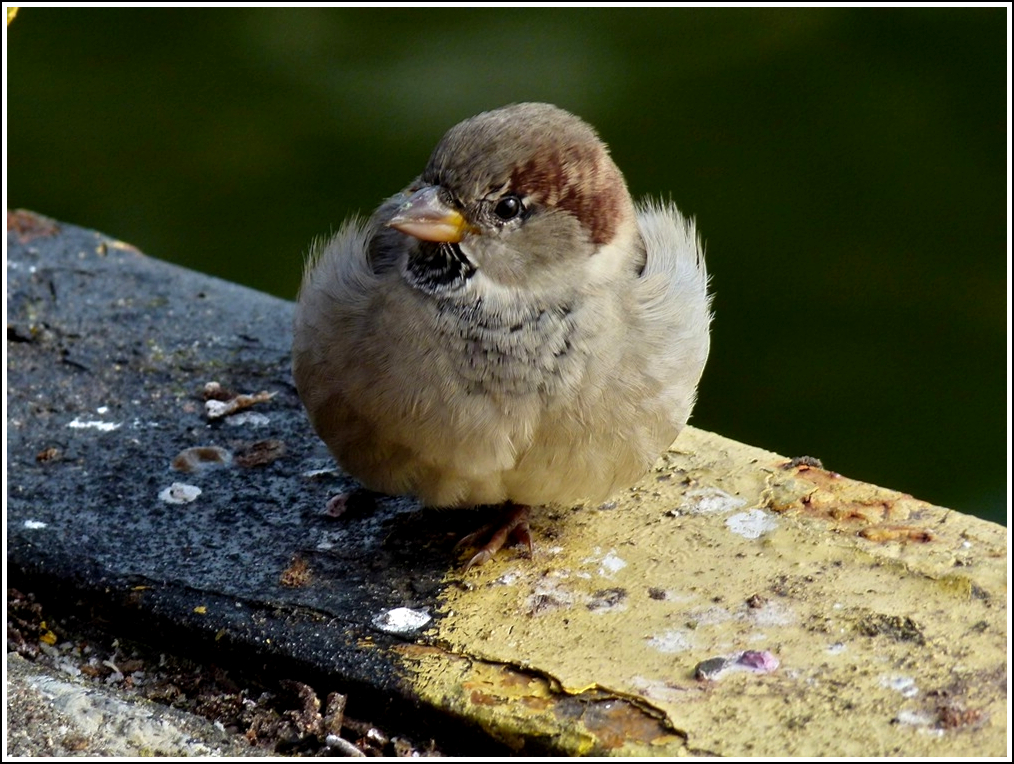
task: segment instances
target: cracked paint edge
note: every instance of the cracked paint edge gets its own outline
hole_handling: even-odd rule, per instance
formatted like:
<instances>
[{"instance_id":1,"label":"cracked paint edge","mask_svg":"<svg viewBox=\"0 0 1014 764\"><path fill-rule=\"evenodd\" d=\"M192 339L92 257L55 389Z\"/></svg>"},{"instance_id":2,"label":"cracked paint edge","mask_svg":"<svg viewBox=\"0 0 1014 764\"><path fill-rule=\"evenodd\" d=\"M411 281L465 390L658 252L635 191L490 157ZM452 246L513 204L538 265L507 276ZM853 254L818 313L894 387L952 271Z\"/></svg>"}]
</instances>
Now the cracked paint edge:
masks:
<instances>
[{"instance_id":1,"label":"cracked paint edge","mask_svg":"<svg viewBox=\"0 0 1014 764\"><path fill-rule=\"evenodd\" d=\"M493 737L516 750L535 753L532 748L575 756L594 755L637 755L668 756L693 754L687 743L688 733L676 726L665 711L640 697L595 684L584 687L566 687L555 677L532 667L451 652L433 645L405 644L393 648L403 659L409 691L421 700L446 712L475 723Z\"/></svg>"}]
</instances>

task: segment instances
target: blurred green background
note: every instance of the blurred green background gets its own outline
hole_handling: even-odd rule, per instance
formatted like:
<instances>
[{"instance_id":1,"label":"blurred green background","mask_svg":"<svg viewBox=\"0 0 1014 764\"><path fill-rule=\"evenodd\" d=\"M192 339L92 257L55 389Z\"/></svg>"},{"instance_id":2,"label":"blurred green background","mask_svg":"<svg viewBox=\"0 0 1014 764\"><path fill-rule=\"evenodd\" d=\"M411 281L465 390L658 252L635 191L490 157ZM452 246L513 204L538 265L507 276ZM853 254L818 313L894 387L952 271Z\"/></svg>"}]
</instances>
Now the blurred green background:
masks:
<instances>
[{"instance_id":1,"label":"blurred green background","mask_svg":"<svg viewBox=\"0 0 1014 764\"><path fill-rule=\"evenodd\" d=\"M365 9L27 9L7 29L8 207L25 207L132 242L147 253L292 299L307 245L355 211L367 212L418 173L445 129L481 110L520 100L546 100L581 114L606 138L635 195L671 196L704 233L715 299L712 352L692 424L791 456L813 454L834 470L1006 524L1008 507L1006 359L1007 275L1007 9Z\"/></svg>"}]
</instances>

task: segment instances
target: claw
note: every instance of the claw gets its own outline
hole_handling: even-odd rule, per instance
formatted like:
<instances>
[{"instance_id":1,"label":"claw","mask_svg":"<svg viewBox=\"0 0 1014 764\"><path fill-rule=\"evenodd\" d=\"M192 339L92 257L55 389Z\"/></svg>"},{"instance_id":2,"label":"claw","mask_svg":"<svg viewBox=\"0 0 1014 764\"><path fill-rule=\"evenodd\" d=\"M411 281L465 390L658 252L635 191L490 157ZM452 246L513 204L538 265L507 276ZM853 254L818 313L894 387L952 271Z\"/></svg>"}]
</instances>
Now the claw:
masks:
<instances>
[{"instance_id":1,"label":"claw","mask_svg":"<svg viewBox=\"0 0 1014 764\"><path fill-rule=\"evenodd\" d=\"M510 540L527 546L529 558L533 555L533 544L529 526L529 506L508 503L505 508L505 512L500 521L485 525L475 532L467 535L457 542L455 549L473 546L483 537L489 536L488 540L468 562L463 572L466 572L474 566L481 565L490 560Z\"/></svg>"}]
</instances>

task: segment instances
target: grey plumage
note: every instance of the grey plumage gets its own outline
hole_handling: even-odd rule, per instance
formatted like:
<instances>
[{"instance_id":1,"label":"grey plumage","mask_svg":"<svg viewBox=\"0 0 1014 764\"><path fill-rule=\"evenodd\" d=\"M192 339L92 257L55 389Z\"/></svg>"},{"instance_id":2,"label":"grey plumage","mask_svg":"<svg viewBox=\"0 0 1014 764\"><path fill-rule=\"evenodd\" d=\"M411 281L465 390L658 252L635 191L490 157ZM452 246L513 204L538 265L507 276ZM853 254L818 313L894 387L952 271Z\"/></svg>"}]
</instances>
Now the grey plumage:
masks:
<instances>
[{"instance_id":1,"label":"grey plumage","mask_svg":"<svg viewBox=\"0 0 1014 764\"><path fill-rule=\"evenodd\" d=\"M668 203L633 205L620 172L591 128L565 111L543 104L520 104L477 116L453 128L437 147L424 173L405 190L384 203L369 220L351 219L328 241L315 245L303 279L294 325L293 369L297 387L313 425L343 468L371 489L391 494L413 494L431 506L470 506L511 501L525 505L600 499L634 483L672 442L688 418L708 352L710 312L702 247L693 224ZM438 240L422 240L402 230L422 230ZM431 222L433 209L442 210L439 224Z\"/></svg>"}]
</instances>

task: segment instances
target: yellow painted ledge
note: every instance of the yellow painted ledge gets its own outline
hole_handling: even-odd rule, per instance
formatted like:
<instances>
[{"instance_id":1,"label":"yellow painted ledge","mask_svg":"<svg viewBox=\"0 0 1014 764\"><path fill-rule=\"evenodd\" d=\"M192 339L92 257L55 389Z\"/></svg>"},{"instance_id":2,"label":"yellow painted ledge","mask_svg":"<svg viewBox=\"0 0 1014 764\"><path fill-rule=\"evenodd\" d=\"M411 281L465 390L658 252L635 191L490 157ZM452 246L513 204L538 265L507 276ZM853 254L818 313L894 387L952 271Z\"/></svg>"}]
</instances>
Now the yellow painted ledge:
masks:
<instances>
[{"instance_id":1,"label":"yellow painted ledge","mask_svg":"<svg viewBox=\"0 0 1014 764\"><path fill-rule=\"evenodd\" d=\"M427 644L400 647L405 671L418 697L472 721L519 751L606 755L924 756L1005 755L1007 735L1007 547L1006 528L826 471L811 459L793 460L689 427L640 484L603 507L543 508L534 511L535 558L529 561L515 549L447 583L439 623L427 635Z\"/></svg>"}]
</instances>

